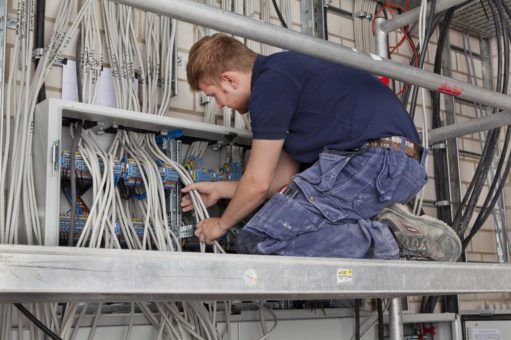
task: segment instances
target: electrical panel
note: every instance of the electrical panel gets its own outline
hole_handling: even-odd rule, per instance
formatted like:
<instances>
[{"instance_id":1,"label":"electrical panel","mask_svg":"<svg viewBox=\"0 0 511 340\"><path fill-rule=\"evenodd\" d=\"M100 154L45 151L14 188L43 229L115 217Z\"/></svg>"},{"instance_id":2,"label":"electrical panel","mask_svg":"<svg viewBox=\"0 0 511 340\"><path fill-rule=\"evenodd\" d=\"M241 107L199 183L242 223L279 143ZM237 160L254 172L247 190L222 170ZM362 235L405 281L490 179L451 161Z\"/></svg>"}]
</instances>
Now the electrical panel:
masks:
<instances>
[{"instance_id":1,"label":"electrical panel","mask_svg":"<svg viewBox=\"0 0 511 340\"><path fill-rule=\"evenodd\" d=\"M36 196L39 204L39 216L46 245L58 245L69 238L71 223L71 201L70 188L71 168L74 169L76 188L78 196L75 207L76 214L73 219L74 241L78 242L78 236L85 226L91 202L92 178L86 158L79 153L71 154L73 140L70 129L67 125L79 122L90 131L95 143L107 149L112 142L117 131L124 130L148 134L154 137L159 148L169 159L178 162L184 162L185 150L191 148L181 141L201 141L202 147L226 152L231 153L237 148L246 148L250 143L251 135L248 131L176 118L160 116L54 99L50 99L38 105L34 120L33 141ZM180 192L181 186L178 174L170 165L160 161L157 165L163 186L169 225L174 227L173 233L179 237L189 237L193 235L193 228L190 221L183 223L180 206ZM238 180L241 175L241 164L233 162L219 166L219 153L204 158L189 156L185 165L194 181ZM140 169L141 164L127 156L112 160L111 167L115 185L122 186L119 190L121 196L124 194L144 200L144 179ZM141 237L144 232L144 225L148 223L142 219L132 218L132 233ZM115 223L114 232L122 246L125 231L120 223ZM101 172L105 171L104 161L99 157L97 165ZM215 166L208 166L204 163L211 163Z\"/></svg>"}]
</instances>

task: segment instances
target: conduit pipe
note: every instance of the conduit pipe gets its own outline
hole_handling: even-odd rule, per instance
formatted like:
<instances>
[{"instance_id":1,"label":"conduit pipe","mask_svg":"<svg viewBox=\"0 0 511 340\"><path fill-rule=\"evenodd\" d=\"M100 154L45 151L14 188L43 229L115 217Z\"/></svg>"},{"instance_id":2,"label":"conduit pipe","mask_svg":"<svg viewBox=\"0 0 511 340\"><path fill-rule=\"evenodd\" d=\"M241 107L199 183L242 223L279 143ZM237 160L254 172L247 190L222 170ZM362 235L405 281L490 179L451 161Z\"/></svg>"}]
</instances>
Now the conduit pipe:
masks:
<instances>
[{"instance_id":1,"label":"conduit pipe","mask_svg":"<svg viewBox=\"0 0 511 340\"><path fill-rule=\"evenodd\" d=\"M389 331L391 340L399 340L404 339L402 309L401 299L399 297L395 297L391 299L389 311Z\"/></svg>"},{"instance_id":2,"label":"conduit pipe","mask_svg":"<svg viewBox=\"0 0 511 340\"><path fill-rule=\"evenodd\" d=\"M379 29L386 33L391 32L402 27L413 23L419 20L420 6L415 8L393 18L379 25ZM439 13L446 10L450 8L470 1L464 0L444 0L442 1L437 1L435 8L435 13ZM430 13L431 6L429 3L427 6L427 15L431 14Z\"/></svg>"},{"instance_id":3,"label":"conduit pipe","mask_svg":"<svg viewBox=\"0 0 511 340\"><path fill-rule=\"evenodd\" d=\"M511 114L507 112L502 112L476 119L471 120L442 127L429 131L429 139L430 145L438 143L451 138L460 137L469 134L485 131L507 125L511 125Z\"/></svg>"},{"instance_id":4,"label":"conduit pipe","mask_svg":"<svg viewBox=\"0 0 511 340\"><path fill-rule=\"evenodd\" d=\"M470 85L466 83L409 66L393 62L372 54L361 53L354 49L341 46L280 27L264 23L257 20L189 0L112 0L115 2L195 24L204 26L285 49L294 51L313 56L326 60L346 65L416 85L432 90L456 96L471 102L477 102L491 107L500 108L511 112L511 97Z\"/></svg>"},{"instance_id":5,"label":"conduit pipe","mask_svg":"<svg viewBox=\"0 0 511 340\"><path fill-rule=\"evenodd\" d=\"M376 27L375 36L376 52L380 57L388 59L388 46L387 42L388 40L388 36L387 32L384 31L379 28L381 24L386 22L386 18L379 17L375 19Z\"/></svg>"}]
</instances>

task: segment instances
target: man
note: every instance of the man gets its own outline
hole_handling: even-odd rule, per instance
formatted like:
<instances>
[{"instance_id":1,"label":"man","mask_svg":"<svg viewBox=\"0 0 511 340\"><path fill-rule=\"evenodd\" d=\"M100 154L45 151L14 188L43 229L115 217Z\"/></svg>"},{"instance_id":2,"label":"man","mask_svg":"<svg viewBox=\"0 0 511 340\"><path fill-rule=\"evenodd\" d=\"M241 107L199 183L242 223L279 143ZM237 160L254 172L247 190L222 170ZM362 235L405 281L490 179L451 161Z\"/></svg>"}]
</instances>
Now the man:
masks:
<instances>
[{"instance_id":1,"label":"man","mask_svg":"<svg viewBox=\"0 0 511 340\"><path fill-rule=\"evenodd\" d=\"M238 237L238 251L243 253L333 257L393 259L400 255L422 257L444 261L455 261L462 251L456 233L441 221L412 215L405 207L394 203L405 203L413 198L427 181L424 165L425 152L419 145L419 138L412 121L393 92L369 73L296 53L284 52L266 56L258 55L233 38L220 34L200 39L191 49L187 67L187 77L192 89L214 97L219 108L226 106L244 113L250 111L253 138L250 157L240 182L195 183L186 187L182 191L198 190L209 207L221 198L232 199L221 217L207 219L197 225L196 234L200 240L209 243L225 234L229 228L251 213L269 197L267 202L244 227ZM184 212L193 209L189 196L185 194L182 204Z\"/></svg>"}]
</instances>

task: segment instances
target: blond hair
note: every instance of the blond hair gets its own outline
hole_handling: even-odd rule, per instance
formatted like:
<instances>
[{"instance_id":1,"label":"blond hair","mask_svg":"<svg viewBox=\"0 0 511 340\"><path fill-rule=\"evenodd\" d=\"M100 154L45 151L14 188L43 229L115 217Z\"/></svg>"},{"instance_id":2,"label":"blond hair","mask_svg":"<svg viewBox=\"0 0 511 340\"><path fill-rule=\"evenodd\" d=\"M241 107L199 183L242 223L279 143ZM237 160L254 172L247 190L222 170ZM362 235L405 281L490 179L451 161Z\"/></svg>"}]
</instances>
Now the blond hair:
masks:
<instances>
[{"instance_id":1,"label":"blond hair","mask_svg":"<svg viewBox=\"0 0 511 340\"><path fill-rule=\"evenodd\" d=\"M246 73L251 71L255 61L257 54L245 46L239 41L224 34L219 33L203 38L193 45L190 51L187 67L187 78L192 90L196 91L200 90L199 83L204 81L217 83L222 73L228 71L238 71Z\"/></svg>"}]
</instances>

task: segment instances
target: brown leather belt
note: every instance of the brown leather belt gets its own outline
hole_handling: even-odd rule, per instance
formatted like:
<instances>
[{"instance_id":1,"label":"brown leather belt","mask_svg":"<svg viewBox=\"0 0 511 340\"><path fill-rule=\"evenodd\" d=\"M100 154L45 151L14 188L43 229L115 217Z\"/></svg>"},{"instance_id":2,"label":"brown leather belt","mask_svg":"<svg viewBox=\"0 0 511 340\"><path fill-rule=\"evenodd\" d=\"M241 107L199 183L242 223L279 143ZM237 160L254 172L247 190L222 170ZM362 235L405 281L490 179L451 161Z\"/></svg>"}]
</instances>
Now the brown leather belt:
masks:
<instances>
[{"instance_id":1,"label":"brown leather belt","mask_svg":"<svg viewBox=\"0 0 511 340\"><path fill-rule=\"evenodd\" d=\"M387 148L405 152L407 156L416 160L420 161L423 149L421 146L406 139L402 137L393 136L391 137L385 137L377 139L371 140L365 145L372 147Z\"/></svg>"}]
</instances>

